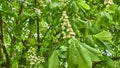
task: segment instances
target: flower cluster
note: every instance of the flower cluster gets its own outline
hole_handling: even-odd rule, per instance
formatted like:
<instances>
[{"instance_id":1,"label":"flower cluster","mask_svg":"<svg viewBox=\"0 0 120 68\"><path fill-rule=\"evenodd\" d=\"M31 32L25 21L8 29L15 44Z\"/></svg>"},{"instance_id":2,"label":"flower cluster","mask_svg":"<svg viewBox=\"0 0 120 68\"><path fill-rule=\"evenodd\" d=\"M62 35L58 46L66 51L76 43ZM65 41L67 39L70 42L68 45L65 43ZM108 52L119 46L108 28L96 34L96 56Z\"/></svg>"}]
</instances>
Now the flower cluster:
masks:
<instances>
[{"instance_id":1,"label":"flower cluster","mask_svg":"<svg viewBox=\"0 0 120 68\"><path fill-rule=\"evenodd\" d=\"M63 39L70 38L74 36L75 36L75 32L74 32L68 19L68 17L65 10L64 12L63 10L62 19L63 19L63 23L61 25L62 31Z\"/></svg>"},{"instance_id":2,"label":"flower cluster","mask_svg":"<svg viewBox=\"0 0 120 68\"><path fill-rule=\"evenodd\" d=\"M30 63L32 65L33 65L37 63L44 63L46 61L44 59L46 58L42 57L34 55L35 56L31 56Z\"/></svg>"},{"instance_id":3,"label":"flower cluster","mask_svg":"<svg viewBox=\"0 0 120 68\"><path fill-rule=\"evenodd\" d=\"M45 62L45 58L44 57L38 56L35 54L35 48L33 48L31 47L28 52L29 52L30 56L29 54L29 60L31 65L43 63Z\"/></svg>"},{"instance_id":4,"label":"flower cluster","mask_svg":"<svg viewBox=\"0 0 120 68\"><path fill-rule=\"evenodd\" d=\"M105 0L104 3L105 4L109 4L107 5L114 4L113 0Z\"/></svg>"}]
</instances>

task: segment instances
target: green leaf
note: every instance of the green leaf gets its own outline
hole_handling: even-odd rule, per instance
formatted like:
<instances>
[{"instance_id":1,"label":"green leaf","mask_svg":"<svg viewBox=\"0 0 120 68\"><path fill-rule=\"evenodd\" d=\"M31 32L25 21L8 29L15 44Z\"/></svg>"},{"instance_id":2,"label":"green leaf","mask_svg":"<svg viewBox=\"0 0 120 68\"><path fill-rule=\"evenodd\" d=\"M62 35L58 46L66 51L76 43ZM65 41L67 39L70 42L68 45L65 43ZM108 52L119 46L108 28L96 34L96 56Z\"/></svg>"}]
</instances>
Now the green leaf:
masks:
<instances>
[{"instance_id":1,"label":"green leaf","mask_svg":"<svg viewBox=\"0 0 120 68\"><path fill-rule=\"evenodd\" d=\"M90 10L91 8L89 5L83 2L83 3L80 2L78 3L79 7L82 7L87 10Z\"/></svg>"},{"instance_id":2,"label":"green leaf","mask_svg":"<svg viewBox=\"0 0 120 68\"><path fill-rule=\"evenodd\" d=\"M0 6L0 11L2 11L2 3Z\"/></svg>"},{"instance_id":3,"label":"green leaf","mask_svg":"<svg viewBox=\"0 0 120 68\"><path fill-rule=\"evenodd\" d=\"M12 68L18 68L18 64L19 63L15 62L12 64Z\"/></svg>"},{"instance_id":4,"label":"green leaf","mask_svg":"<svg viewBox=\"0 0 120 68\"><path fill-rule=\"evenodd\" d=\"M98 54L100 53L100 51L96 49L89 46L90 45L82 44L85 48L93 53Z\"/></svg>"},{"instance_id":5,"label":"green leaf","mask_svg":"<svg viewBox=\"0 0 120 68\"><path fill-rule=\"evenodd\" d=\"M110 18L110 14L107 12L100 12L97 16L95 25L99 28L103 28L102 27L106 28L109 24Z\"/></svg>"},{"instance_id":6,"label":"green leaf","mask_svg":"<svg viewBox=\"0 0 120 68\"><path fill-rule=\"evenodd\" d=\"M90 56L88 54L87 50L81 45L80 44L77 39L73 38L69 40L69 43L70 45L68 49L68 60L67 58L68 62L68 68L91 68L92 66L92 62ZM87 57L86 58L86 56L87 56ZM72 58L72 59L71 60L71 58Z\"/></svg>"},{"instance_id":7,"label":"green leaf","mask_svg":"<svg viewBox=\"0 0 120 68\"><path fill-rule=\"evenodd\" d=\"M60 46L59 50L57 50L57 54L58 54L60 58L64 58L65 60L67 53L67 51L68 47L64 46Z\"/></svg>"},{"instance_id":8,"label":"green leaf","mask_svg":"<svg viewBox=\"0 0 120 68\"><path fill-rule=\"evenodd\" d=\"M60 49L61 52L63 52L67 51L67 47L65 46L61 46Z\"/></svg>"},{"instance_id":9,"label":"green leaf","mask_svg":"<svg viewBox=\"0 0 120 68\"><path fill-rule=\"evenodd\" d=\"M112 36L110 32L106 31L103 31L95 35L94 36L94 37L100 40L106 41L110 41L108 42L112 41L113 36Z\"/></svg>"},{"instance_id":10,"label":"green leaf","mask_svg":"<svg viewBox=\"0 0 120 68\"><path fill-rule=\"evenodd\" d=\"M78 13L79 9L75 1L73 1L72 4L72 10L74 13Z\"/></svg>"},{"instance_id":11,"label":"green leaf","mask_svg":"<svg viewBox=\"0 0 120 68\"><path fill-rule=\"evenodd\" d=\"M90 47L89 45L83 44L83 48L84 46L86 48L88 53L91 58L92 61L100 61L102 59L102 55L100 51L97 49Z\"/></svg>"},{"instance_id":12,"label":"green leaf","mask_svg":"<svg viewBox=\"0 0 120 68\"><path fill-rule=\"evenodd\" d=\"M70 45L68 49L68 68L92 68L92 61L100 61L101 60L101 56L102 56L100 52L100 51L85 44L81 43L79 43L79 41L77 39L73 38L74 39L70 39L69 42ZM71 59L72 58L74 59Z\"/></svg>"},{"instance_id":13,"label":"green leaf","mask_svg":"<svg viewBox=\"0 0 120 68\"><path fill-rule=\"evenodd\" d=\"M79 54L76 48L75 43L71 43L73 44L69 46L68 51L68 55L67 59L68 63L68 68L78 68L78 62L77 64L78 60L77 58L79 57L78 54Z\"/></svg>"},{"instance_id":14,"label":"green leaf","mask_svg":"<svg viewBox=\"0 0 120 68\"><path fill-rule=\"evenodd\" d=\"M115 13L116 8L117 10L118 5L114 4L112 4L106 8L106 12L107 11L110 13Z\"/></svg>"},{"instance_id":15,"label":"green leaf","mask_svg":"<svg viewBox=\"0 0 120 68\"><path fill-rule=\"evenodd\" d=\"M56 50L54 51L53 52L50 58L49 59L49 63L48 68L59 68L59 60Z\"/></svg>"},{"instance_id":16,"label":"green leaf","mask_svg":"<svg viewBox=\"0 0 120 68\"><path fill-rule=\"evenodd\" d=\"M82 45L79 45L79 47L76 48L78 49L79 53L80 54L80 57L78 58L80 61L78 61L79 63L82 61L82 63L81 64L79 64L79 66L80 68L92 68L92 61L91 61L91 58L88 53L87 50ZM86 57L87 56L87 57ZM81 57L81 58L80 57Z\"/></svg>"},{"instance_id":17,"label":"green leaf","mask_svg":"<svg viewBox=\"0 0 120 68\"><path fill-rule=\"evenodd\" d=\"M60 6L61 5L57 2L50 2L50 8L53 9L54 9Z\"/></svg>"},{"instance_id":18,"label":"green leaf","mask_svg":"<svg viewBox=\"0 0 120 68\"><path fill-rule=\"evenodd\" d=\"M115 55L115 54L112 49L112 48L109 43L102 41L100 41L104 44L102 45L107 48L110 52L111 53Z\"/></svg>"},{"instance_id":19,"label":"green leaf","mask_svg":"<svg viewBox=\"0 0 120 68\"><path fill-rule=\"evenodd\" d=\"M97 3L101 0L93 0L95 4L96 3Z\"/></svg>"},{"instance_id":20,"label":"green leaf","mask_svg":"<svg viewBox=\"0 0 120 68\"><path fill-rule=\"evenodd\" d=\"M108 57L105 57L106 68L116 68L115 65L114 61Z\"/></svg>"},{"instance_id":21,"label":"green leaf","mask_svg":"<svg viewBox=\"0 0 120 68\"><path fill-rule=\"evenodd\" d=\"M113 2L119 5L120 5L120 0L113 0Z\"/></svg>"},{"instance_id":22,"label":"green leaf","mask_svg":"<svg viewBox=\"0 0 120 68\"><path fill-rule=\"evenodd\" d=\"M76 26L78 26L78 28L86 28L87 27L87 22L83 20L77 18L77 19L74 18L73 20L73 22L75 22ZM74 23L73 24L74 24Z\"/></svg>"},{"instance_id":23,"label":"green leaf","mask_svg":"<svg viewBox=\"0 0 120 68\"><path fill-rule=\"evenodd\" d=\"M90 35L86 37L85 42L89 45L93 47L95 46L95 42L92 36Z\"/></svg>"}]
</instances>

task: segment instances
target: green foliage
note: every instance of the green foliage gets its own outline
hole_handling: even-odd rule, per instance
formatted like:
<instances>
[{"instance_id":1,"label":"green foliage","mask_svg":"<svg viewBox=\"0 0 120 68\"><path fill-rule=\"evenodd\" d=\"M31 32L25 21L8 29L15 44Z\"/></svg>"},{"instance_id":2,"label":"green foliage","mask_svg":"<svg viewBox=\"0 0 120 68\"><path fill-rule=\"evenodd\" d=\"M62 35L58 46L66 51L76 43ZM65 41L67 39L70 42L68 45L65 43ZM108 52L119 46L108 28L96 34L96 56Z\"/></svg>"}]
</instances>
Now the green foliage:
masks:
<instances>
[{"instance_id":1,"label":"green foliage","mask_svg":"<svg viewBox=\"0 0 120 68\"><path fill-rule=\"evenodd\" d=\"M120 5L120 0L0 0L0 68L4 67L9 68L62 68L119 68L120 66Z\"/></svg>"},{"instance_id":2,"label":"green foliage","mask_svg":"<svg viewBox=\"0 0 120 68\"><path fill-rule=\"evenodd\" d=\"M56 51L54 51L49 59L49 64L48 68L59 68L59 59Z\"/></svg>"}]
</instances>

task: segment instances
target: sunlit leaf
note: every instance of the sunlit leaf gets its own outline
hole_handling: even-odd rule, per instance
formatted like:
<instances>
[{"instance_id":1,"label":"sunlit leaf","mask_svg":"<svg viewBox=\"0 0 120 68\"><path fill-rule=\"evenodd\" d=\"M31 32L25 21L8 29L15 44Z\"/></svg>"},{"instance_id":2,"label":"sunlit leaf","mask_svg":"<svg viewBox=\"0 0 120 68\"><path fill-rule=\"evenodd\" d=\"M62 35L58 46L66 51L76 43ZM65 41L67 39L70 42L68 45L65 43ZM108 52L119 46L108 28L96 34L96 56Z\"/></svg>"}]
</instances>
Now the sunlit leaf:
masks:
<instances>
[{"instance_id":1,"label":"sunlit leaf","mask_svg":"<svg viewBox=\"0 0 120 68\"><path fill-rule=\"evenodd\" d=\"M93 36L96 37L98 39L106 41L111 41L113 37L110 32L106 31L103 31Z\"/></svg>"},{"instance_id":2,"label":"sunlit leaf","mask_svg":"<svg viewBox=\"0 0 120 68\"><path fill-rule=\"evenodd\" d=\"M91 8L89 5L83 2L84 3L78 3L80 7L82 7L87 10L90 10Z\"/></svg>"},{"instance_id":3,"label":"sunlit leaf","mask_svg":"<svg viewBox=\"0 0 120 68\"><path fill-rule=\"evenodd\" d=\"M92 62L90 56L88 56L87 50L81 45L80 44L77 40L73 38L74 39L69 40L69 44L71 44L68 50L68 67L72 68L76 67L81 68L91 68L92 66ZM87 56L87 57L86 58L86 56ZM71 59L72 58L74 59Z\"/></svg>"}]
</instances>

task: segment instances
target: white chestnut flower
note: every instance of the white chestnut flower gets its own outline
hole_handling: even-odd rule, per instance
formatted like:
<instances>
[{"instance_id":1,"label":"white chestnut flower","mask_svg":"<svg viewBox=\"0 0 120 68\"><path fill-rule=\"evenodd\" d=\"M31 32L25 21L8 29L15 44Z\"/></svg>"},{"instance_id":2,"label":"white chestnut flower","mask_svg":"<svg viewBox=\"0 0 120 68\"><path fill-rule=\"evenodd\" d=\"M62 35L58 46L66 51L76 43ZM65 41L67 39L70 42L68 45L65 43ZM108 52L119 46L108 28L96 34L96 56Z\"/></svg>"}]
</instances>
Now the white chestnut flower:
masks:
<instances>
[{"instance_id":1,"label":"white chestnut flower","mask_svg":"<svg viewBox=\"0 0 120 68\"><path fill-rule=\"evenodd\" d=\"M64 21L62 25L65 26L67 25L67 22Z\"/></svg>"},{"instance_id":2,"label":"white chestnut flower","mask_svg":"<svg viewBox=\"0 0 120 68\"><path fill-rule=\"evenodd\" d=\"M69 34L74 36L75 34L75 32L69 32L71 33Z\"/></svg>"},{"instance_id":3,"label":"white chestnut flower","mask_svg":"<svg viewBox=\"0 0 120 68\"><path fill-rule=\"evenodd\" d=\"M66 33L63 31L62 32L62 33L65 37Z\"/></svg>"},{"instance_id":4,"label":"white chestnut flower","mask_svg":"<svg viewBox=\"0 0 120 68\"><path fill-rule=\"evenodd\" d=\"M63 11L63 14L66 14L66 11Z\"/></svg>"},{"instance_id":5,"label":"white chestnut flower","mask_svg":"<svg viewBox=\"0 0 120 68\"><path fill-rule=\"evenodd\" d=\"M63 34L63 39L66 39L66 38L71 38L72 36L75 36L75 32L73 30L70 23L67 14L66 14L66 11L63 11L62 18L63 19L63 23L61 24L61 27L63 31L62 31L62 34ZM67 31L65 32L65 31ZM66 33L66 32L68 32Z\"/></svg>"},{"instance_id":6,"label":"white chestnut flower","mask_svg":"<svg viewBox=\"0 0 120 68\"><path fill-rule=\"evenodd\" d=\"M71 28L69 28L69 32L73 32L73 29Z\"/></svg>"},{"instance_id":7,"label":"white chestnut flower","mask_svg":"<svg viewBox=\"0 0 120 68\"><path fill-rule=\"evenodd\" d=\"M68 32L69 32L69 29L65 30Z\"/></svg>"},{"instance_id":8,"label":"white chestnut flower","mask_svg":"<svg viewBox=\"0 0 120 68\"><path fill-rule=\"evenodd\" d=\"M68 24L68 27L71 28L71 26L72 25Z\"/></svg>"},{"instance_id":9,"label":"white chestnut flower","mask_svg":"<svg viewBox=\"0 0 120 68\"><path fill-rule=\"evenodd\" d=\"M67 19L63 18L63 22L66 22Z\"/></svg>"},{"instance_id":10,"label":"white chestnut flower","mask_svg":"<svg viewBox=\"0 0 120 68\"><path fill-rule=\"evenodd\" d=\"M67 38L66 34L64 37L63 35L63 39L66 39Z\"/></svg>"},{"instance_id":11,"label":"white chestnut flower","mask_svg":"<svg viewBox=\"0 0 120 68\"><path fill-rule=\"evenodd\" d=\"M43 57L39 57L39 59L43 64L45 62L45 58Z\"/></svg>"},{"instance_id":12,"label":"white chestnut flower","mask_svg":"<svg viewBox=\"0 0 120 68\"><path fill-rule=\"evenodd\" d=\"M66 14L65 19L68 19L68 16Z\"/></svg>"},{"instance_id":13,"label":"white chestnut flower","mask_svg":"<svg viewBox=\"0 0 120 68\"><path fill-rule=\"evenodd\" d=\"M104 3L105 4L109 4L107 5L114 4L113 0L105 0Z\"/></svg>"},{"instance_id":14,"label":"white chestnut flower","mask_svg":"<svg viewBox=\"0 0 120 68\"><path fill-rule=\"evenodd\" d=\"M65 15L67 14L62 14L63 17L67 16Z\"/></svg>"},{"instance_id":15,"label":"white chestnut flower","mask_svg":"<svg viewBox=\"0 0 120 68\"><path fill-rule=\"evenodd\" d=\"M65 26L62 26L62 30L65 30Z\"/></svg>"},{"instance_id":16,"label":"white chestnut flower","mask_svg":"<svg viewBox=\"0 0 120 68\"><path fill-rule=\"evenodd\" d=\"M36 64L34 62L30 62L31 66L32 65Z\"/></svg>"},{"instance_id":17,"label":"white chestnut flower","mask_svg":"<svg viewBox=\"0 0 120 68\"><path fill-rule=\"evenodd\" d=\"M67 35L67 38L71 38L71 35Z\"/></svg>"}]
</instances>

